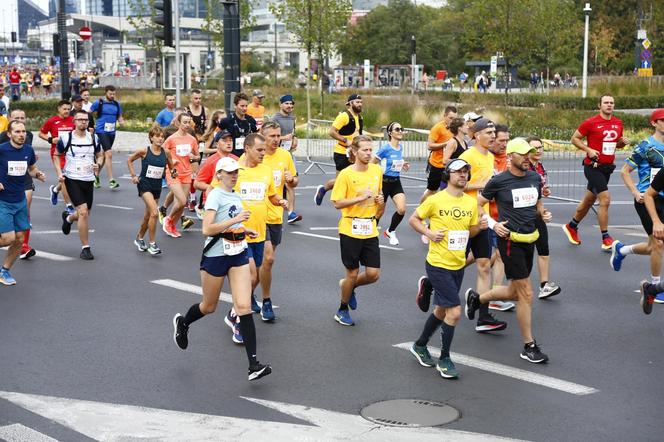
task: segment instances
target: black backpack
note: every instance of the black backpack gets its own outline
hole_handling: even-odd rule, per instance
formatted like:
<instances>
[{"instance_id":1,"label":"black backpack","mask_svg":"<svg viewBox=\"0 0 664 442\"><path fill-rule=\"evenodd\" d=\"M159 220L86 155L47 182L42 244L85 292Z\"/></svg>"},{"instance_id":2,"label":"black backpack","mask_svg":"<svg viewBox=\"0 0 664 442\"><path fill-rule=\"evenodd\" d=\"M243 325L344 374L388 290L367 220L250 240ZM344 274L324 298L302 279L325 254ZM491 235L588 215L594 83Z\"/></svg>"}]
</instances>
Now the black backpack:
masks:
<instances>
[{"instance_id":1,"label":"black backpack","mask_svg":"<svg viewBox=\"0 0 664 442\"><path fill-rule=\"evenodd\" d=\"M100 98L98 101L97 114L97 118L100 118L102 115L102 111L104 103L104 101ZM119 119L120 115L120 108L119 104L115 101L113 101L116 107L116 120Z\"/></svg>"},{"instance_id":2,"label":"black backpack","mask_svg":"<svg viewBox=\"0 0 664 442\"><path fill-rule=\"evenodd\" d=\"M66 155L69 150L71 149L72 145L72 132L74 131L72 131L68 133L68 139L64 150L63 155ZM92 140L93 151L95 151L98 149L98 145L96 142L96 136L95 134L91 134Z\"/></svg>"}]
</instances>

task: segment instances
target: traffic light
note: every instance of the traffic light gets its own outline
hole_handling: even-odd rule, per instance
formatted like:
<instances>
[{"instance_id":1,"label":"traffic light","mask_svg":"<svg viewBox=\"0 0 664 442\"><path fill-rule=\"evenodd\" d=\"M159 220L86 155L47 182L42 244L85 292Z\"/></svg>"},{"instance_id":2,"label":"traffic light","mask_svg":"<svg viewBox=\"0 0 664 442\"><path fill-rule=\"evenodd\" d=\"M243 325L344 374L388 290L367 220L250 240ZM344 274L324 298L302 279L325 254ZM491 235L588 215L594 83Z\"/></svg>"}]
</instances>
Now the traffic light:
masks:
<instances>
[{"instance_id":1,"label":"traffic light","mask_svg":"<svg viewBox=\"0 0 664 442\"><path fill-rule=\"evenodd\" d=\"M55 33L52 35L53 39L53 56L55 57L59 57L61 56L60 49L60 38L59 34Z\"/></svg>"},{"instance_id":2,"label":"traffic light","mask_svg":"<svg viewBox=\"0 0 664 442\"><path fill-rule=\"evenodd\" d=\"M76 40L76 59L80 59L84 58L85 53L85 49L84 42Z\"/></svg>"},{"instance_id":3,"label":"traffic light","mask_svg":"<svg viewBox=\"0 0 664 442\"><path fill-rule=\"evenodd\" d=\"M16 43L17 41L17 33L14 31L12 31L11 34L11 41L12 43Z\"/></svg>"},{"instance_id":4,"label":"traffic light","mask_svg":"<svg viewBox=\"0 0 664 442\"><path fill-rule=\"evenodd\" d=\"M163 28L155 32L155 37L164 41L164 46L174 47L173 38L173 23L172 4L172 0L156 0L154 4L155 9L158 11L153 20L156 24L161 26Z\"/></svg>"}]
</instances>

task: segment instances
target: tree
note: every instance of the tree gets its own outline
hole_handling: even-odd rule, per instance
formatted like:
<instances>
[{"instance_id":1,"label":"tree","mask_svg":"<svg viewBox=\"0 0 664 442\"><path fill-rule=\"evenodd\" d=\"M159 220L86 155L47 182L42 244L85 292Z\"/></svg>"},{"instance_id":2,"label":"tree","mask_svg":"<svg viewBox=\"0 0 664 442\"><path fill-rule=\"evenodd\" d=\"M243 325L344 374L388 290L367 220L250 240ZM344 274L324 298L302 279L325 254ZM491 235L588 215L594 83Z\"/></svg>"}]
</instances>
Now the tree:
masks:
<instances>
[{"instance_id":1,"label":"tree","mask_svg":"<svg viewBox=\"0 0 664 442\"><path fill-rule=\"evenodd\" d=\"M128 0L128 5L132 13L127 19L134 29L133 35L138 45L144 48L146 52L151 50L155 50L157 54L157 60L161 60L163 53L163 42L154 37L155 33L161 29L161 26L153 22L156 15L155 0Z\"/></svg>"},{"instance_id":2,"label":"tree","mask_svg":"<svg viewBox=\"0 0 664 442\"><path fill-rule=\"evenodd\" d=\"M221 7L219 0L205 0L206 8L206 14L202 30L210 34L214 44L220 52L223 52L224 45L223 32L223 7ZM238 0L239 4L241 34L246 34L255 23L255 19L251 14L252 10L251 1L245 0Z\"/></svg>"}]
</instances>

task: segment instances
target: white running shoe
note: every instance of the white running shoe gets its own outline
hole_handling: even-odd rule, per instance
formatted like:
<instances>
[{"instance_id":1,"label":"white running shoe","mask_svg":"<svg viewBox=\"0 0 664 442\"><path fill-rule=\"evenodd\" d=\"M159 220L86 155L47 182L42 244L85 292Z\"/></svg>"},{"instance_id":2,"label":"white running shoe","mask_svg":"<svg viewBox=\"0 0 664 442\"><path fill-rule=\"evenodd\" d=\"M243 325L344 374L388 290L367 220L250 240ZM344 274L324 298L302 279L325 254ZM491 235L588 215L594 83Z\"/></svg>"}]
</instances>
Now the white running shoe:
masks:
<instances>
[{"instance_id":1,"label":"white running shoe","mask_svg":"<svg viewBox=\"0 0 664 442\"><path fill-rule=\"evenodd\" d=\"M391 232L387 230L382 234L389 240L389 244L393 246L397 246L399 245L399 241L397 237L395 232Z\"/></svg>"},{"instance_id":2,"label":"white running shoe","mask_svg":"<svg viewBox=\"0 0 664 442\"><path fill-rule=\"evenodd\" d=\"M514 308L515 308L515 304L512 302L507 301L503 301L493 300L495 301L490 301L489 305L489 309L500 311L508 311Z\"/></svg>"}]
</instances>

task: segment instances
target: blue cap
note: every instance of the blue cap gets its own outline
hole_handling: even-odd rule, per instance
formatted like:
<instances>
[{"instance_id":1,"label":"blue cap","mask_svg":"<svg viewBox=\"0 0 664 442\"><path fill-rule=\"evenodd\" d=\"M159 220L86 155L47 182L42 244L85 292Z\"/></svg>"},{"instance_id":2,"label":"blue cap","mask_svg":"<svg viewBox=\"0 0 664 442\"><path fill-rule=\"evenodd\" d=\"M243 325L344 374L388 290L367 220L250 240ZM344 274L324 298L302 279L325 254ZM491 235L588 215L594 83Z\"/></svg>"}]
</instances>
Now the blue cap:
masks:
<instances>
[{"instance_id":1,"label":"blue cap","mask_svg":"<svg viewBox=\"0 0 664 442\"><path fill-rule=\"evenodd\" d=\"M215 134L214 141L215 143L219 141L220 139L228 137L232 137L232 135L228 130L224 129L221 130Z\"/></svg>"},{"instance_id":2,"label":"blue cap","mask_svg":"<svg viewBox=\"0 0 664 442\"><path fill-rule=\"evenodd\" d=\"M280 97L280 103L293 102L294 104L294 100L292 95L288 94Z\"/></svg>"}]
</instances>

